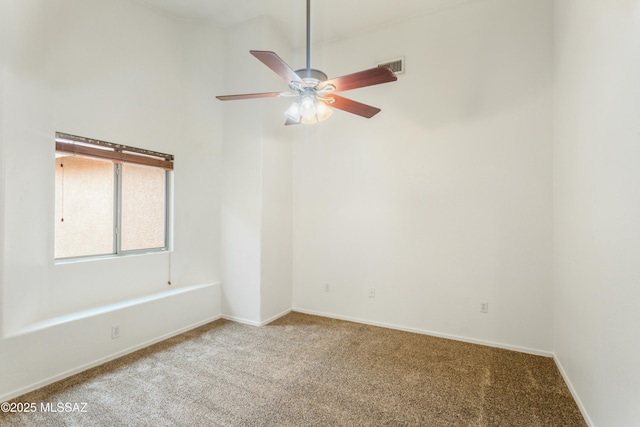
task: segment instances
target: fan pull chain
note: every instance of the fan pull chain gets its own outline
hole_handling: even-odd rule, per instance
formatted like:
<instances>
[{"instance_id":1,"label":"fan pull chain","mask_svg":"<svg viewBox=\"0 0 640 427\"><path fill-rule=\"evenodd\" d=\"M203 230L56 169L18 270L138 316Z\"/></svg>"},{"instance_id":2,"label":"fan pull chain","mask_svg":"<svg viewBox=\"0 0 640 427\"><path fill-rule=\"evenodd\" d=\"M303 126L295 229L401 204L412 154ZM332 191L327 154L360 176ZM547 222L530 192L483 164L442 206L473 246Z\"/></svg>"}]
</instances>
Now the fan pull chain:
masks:
<instances>
[{"instance_id":1,"label":"fan pull chain","mask_svg":"<svg viewBox=\"0 0 640 427\"><path fill-rule=\"evenodd\" d=\"M172 284L172 280L171 282L172 274L172 254L170 251L168 255L169 256L168 267L168 279L167 283L170 287Z\"/></svg>"},{"instance_id":2,"label":"fan pull chain","mask_svg":"<svg viewBox=\"0 0 640 427\"><path fill-rule=\"evenodd\" d=\"M64 172L64 166L63 162L60 163L61 171L61 222L64 222L64 177L65 179Z\"/></svg>"}]
</instances>

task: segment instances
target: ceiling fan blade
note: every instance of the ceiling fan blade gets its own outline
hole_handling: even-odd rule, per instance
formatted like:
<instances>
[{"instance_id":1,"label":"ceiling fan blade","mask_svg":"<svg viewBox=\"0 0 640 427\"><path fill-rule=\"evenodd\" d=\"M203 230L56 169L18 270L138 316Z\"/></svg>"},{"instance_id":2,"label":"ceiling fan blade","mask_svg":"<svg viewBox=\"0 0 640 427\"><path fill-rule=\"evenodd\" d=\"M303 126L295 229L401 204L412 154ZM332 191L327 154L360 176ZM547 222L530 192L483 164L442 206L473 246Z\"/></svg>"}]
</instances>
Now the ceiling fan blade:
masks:
<instances>
[{"instance_id":1,"label":"ceiling fan blade","mask_svg":"<svg viewBox=\"0 0 640 427\"><path fill-rule=\"evenodd\" d=\"M236 95L216 96L216 98L222 101L236 100L249 99L260 98L264 98L277 97L281 92L268 92L266 93L240 94Z\"/></svg>"},{"instance_id":2,"label":"ceiling fan blade","mask_svg":"<svg viewBox=\"0 0 640 427\"><path fill-rule=\"evenodd\" d=\"M285 123L285 126L296 125L297 125L301 123L298 121L297 122L288 118L287 119Z\"/></svg>"},{"instance_id":3,"label":"ceiling fan blade","mask_svg":"<svg viewBox=\"0 0 640 427\"><path fill-rule=\"evenodd\" d=\"M371 118L376 114L381 111L381 109L365 104L342 97L337 95L332 94L327 97L327 99L331 98L335 99L333 103L327 104L331 107L345 111L354 114L367 118Z\"/></svg>"},{"instance_id":4,"label":"ceiling fan blade","mask_svg":"<svg viewBox=\"0 0 640 427\"><path fill-rule=\"evenodd\" d=\"M275 53L271 51L263 51L251 50L250 53L281 77L288 85L292 82L304 83L300 76Z\"/></svg>"},{"instance_id":5,"label":"ceiling fan blade","mask_svg":"<svg viewBox=\"0 0 640 427\"><path fill-rule=\"evenodd\" d=\"M396 81L397 77L390 67L386 66L381 66L340 77L339 77L322 82L322 86L327 85L332 85L336 87L335 92L339 92L385 83Z\"/></svg>"}]
</instances>

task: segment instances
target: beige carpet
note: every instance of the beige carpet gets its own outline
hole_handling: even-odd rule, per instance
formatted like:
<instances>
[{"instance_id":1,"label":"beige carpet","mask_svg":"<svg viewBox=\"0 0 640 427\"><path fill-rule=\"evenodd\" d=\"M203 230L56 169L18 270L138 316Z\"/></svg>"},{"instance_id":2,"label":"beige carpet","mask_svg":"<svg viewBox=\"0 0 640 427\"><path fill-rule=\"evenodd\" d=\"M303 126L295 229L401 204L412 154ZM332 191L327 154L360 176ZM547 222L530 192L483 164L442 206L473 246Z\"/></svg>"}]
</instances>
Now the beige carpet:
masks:
<instances>
[{"instance_id":1,"label":"beige carpet","mask_svg":"<svg viewBox=\"0 0 640 427\"><path fill-rule=\"evenodd\" d=\"M291 313L267 326L258 328L220 320L18 398L13 402L30 402L57 407L58 402L87 405L66 408L87 411L82 413L54 413L0 414L0 425L24 426L586 426L552 359L471 344L295 313Z\"/></svg>"}]
</instances>

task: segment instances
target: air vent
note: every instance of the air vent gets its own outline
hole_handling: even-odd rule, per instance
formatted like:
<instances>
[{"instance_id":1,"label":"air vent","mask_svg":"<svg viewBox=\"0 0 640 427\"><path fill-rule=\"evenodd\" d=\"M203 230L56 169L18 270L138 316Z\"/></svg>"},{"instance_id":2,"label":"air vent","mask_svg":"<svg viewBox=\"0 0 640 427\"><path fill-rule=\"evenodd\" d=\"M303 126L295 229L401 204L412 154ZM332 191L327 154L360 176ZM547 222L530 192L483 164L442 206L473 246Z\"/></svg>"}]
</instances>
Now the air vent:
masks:
<instances>
[{"instance_id":1,"label":"air vent","mask_svg":"<svg viewBox=\"0 0 640 427\"><path fill-rule=\"evenodd\" d=\"M381 66L389 66L395 74L403 74L405 71L405 58L403 57L399 57L401 58L397 58L379 63L376 65Z\"/></svg>"}]
</instances>

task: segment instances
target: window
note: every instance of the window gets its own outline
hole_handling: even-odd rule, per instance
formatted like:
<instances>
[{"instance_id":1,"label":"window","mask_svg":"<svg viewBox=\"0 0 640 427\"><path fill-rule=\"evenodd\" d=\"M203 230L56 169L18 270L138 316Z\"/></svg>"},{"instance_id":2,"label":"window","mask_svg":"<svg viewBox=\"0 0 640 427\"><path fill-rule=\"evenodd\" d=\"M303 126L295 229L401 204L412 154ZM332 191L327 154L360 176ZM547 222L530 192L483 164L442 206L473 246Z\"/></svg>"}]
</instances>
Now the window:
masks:
<instances>
[{"instance_id":1,"label":"window","mask_svg":"<svg viewBox=\"0 0 640 427\"><path fill-rule=\"evenodd\" d=\"M167 250L169 238L170 174L173 169L173 156L165 154L56 132L55 213L55 259L117 255Z\"/></svg>"}]
</instances>

